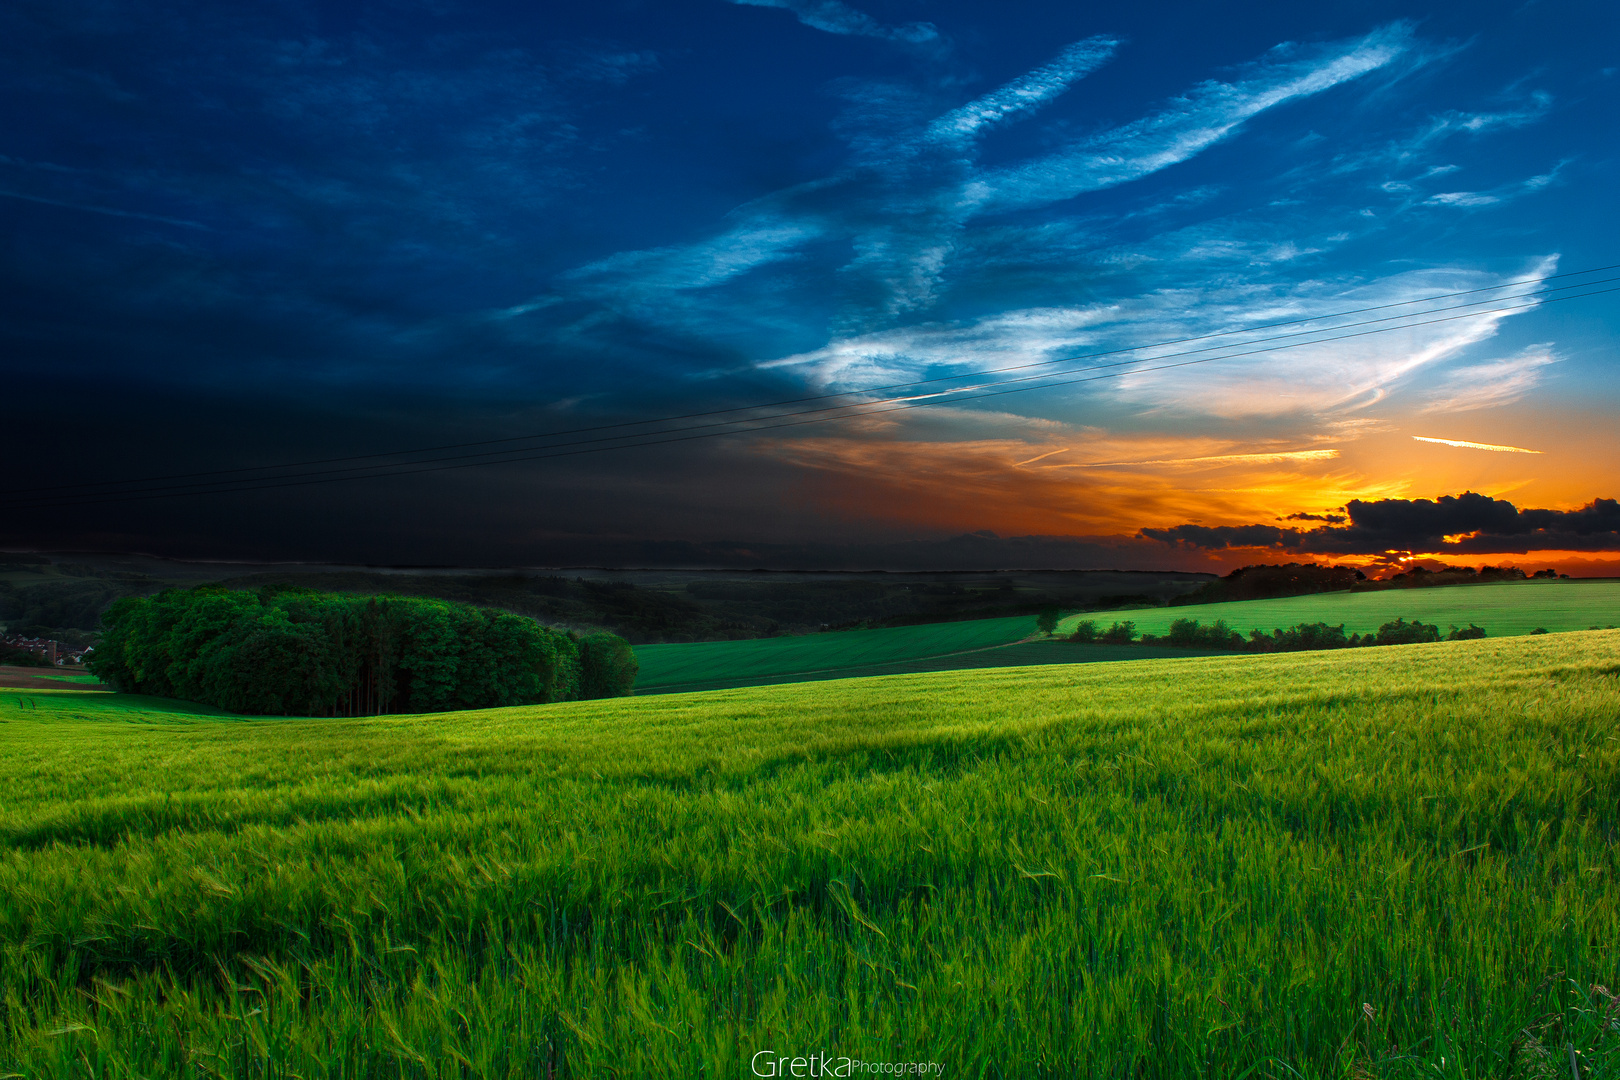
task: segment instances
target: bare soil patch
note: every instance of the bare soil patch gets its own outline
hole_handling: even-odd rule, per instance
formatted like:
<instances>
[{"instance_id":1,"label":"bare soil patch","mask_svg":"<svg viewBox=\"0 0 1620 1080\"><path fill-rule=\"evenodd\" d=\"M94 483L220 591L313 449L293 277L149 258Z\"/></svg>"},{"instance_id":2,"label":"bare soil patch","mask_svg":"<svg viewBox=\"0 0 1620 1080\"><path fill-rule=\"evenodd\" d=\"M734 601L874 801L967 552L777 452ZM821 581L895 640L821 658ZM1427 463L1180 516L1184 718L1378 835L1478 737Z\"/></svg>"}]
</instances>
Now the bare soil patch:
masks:
<instances>
[{"instance_id":1,"label":"bare soil patch","mask_svg":"<svg viewBox=\"0 0 1620 1080\"><path fill-rule=\"evenodd\" d=\"M0 665L0 687L38 689L107 690L106 686L90 683L69 682L57 678L43 677L42 673L47 673L52 669ZM82 674L78 669L66 673L75 674ZM62 672L63 668L55 671Z\"/></svg>"}]
</instances>

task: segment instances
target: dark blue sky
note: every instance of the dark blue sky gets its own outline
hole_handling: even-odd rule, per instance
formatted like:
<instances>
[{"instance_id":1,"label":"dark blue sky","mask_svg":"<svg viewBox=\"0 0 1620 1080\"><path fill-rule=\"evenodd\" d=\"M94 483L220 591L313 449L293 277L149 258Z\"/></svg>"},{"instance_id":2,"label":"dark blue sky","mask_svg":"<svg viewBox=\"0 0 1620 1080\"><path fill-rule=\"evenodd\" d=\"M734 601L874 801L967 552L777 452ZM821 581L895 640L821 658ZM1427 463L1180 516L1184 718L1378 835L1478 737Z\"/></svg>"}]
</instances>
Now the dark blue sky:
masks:
<instances>
[{"instance_id":1,"label":"dark blue sky","mask_svg":"<svg viewBox=\"0 0 1620 1080\"><path fill-rule=\"evenodd\" d=\"M1497 286L1620 262L1616 208L1617 8L1598 2L1107 5L773 0L635 3L585 4L308 4L10 3L0 10L0 351L20 438L52 450L66 476L96 480L364 453L883 386ZM1612 494L1620 304L1599 296L1273 354L777 434L402 479L91 507L41 507L0 540L354 558L521 561L550 537L858 540L970 531L1129 536L1141 527L1245 523L1365 497L1431 497L1467 488L1556 508Z\"/></svg>"}]
</instances>

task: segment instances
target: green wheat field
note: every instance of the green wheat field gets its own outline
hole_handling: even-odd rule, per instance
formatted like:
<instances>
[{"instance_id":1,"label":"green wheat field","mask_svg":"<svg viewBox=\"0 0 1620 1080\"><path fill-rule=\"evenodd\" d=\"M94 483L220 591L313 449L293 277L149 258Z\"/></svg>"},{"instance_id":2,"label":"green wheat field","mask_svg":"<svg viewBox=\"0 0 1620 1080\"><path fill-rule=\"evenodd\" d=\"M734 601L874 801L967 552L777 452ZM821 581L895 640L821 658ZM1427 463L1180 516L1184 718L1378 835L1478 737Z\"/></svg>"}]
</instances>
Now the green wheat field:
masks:
<instances>
[{"instance_id":1,"label":"green wheat field","mask_svg":"<svg viewBox=\"0 0 1620 1080\"><path fill-rule=\"evenodd\" d=\"M1620 836L1620 632L1602 631L1372 649L945 672L439 715L325 720L245 719L109 692L0 690L0 1074L21 1077L746 1077L755 1053L939 1063L941 1075L987 1077L1612 1077L1620 1074Z\"/></svg>"},{"instance_id":2,"label":"green wheat field","mask_svg":"<svg viewBox=\"0 0 1620 1080\"><path fill-rule=\"evenodd\" d=\"M1034 617L1026 616L747 640L638 646L641 667L636 693L718 689L786 682L970 668L1096 662L1189 655L1185 649L1139 645L1121 646L1028 640L1037 634ZM1355 593L1339 592L1278 599L1074 614L1060 621L1058 635L1070 635L1081 618L1105 628L1115 621L1134 621L1138 632L1164 635L1176 618L1196 619L1206 626L1220 619L1245 634L1309 623L1345 624L1347 633L1370 633L1398 617L1438 624L1443 635L1450 626L1482 625L1491 637L1524 635L1539 627L1554 633L1620 625L1620 581L1533 581Z\"/></svg>"},{"instance_id":3,"label":"green wheat field","mask_svg":"<svg viewBox=\"0 0 1620 1080\"><path fill-rule=\"evenodd\" d=\"M1088 617L1104 627L1115 621L1134 621L1139 632L1164 635L1175 618L1194 618L1207 626L1220 619L1246 635L1251 629L1265 632L1306 622L1344 623L1347 634L1375 632L1379 625L1399 617L1437 624L1443 634L1451 626L1481 625L1491 637L1525 635L1538 628L1556 632L1620 625L1620 581L1600 580L1491 582L1434 588L1395 589L1361 593L1336 592L1285 598L1104 612L1070 616L1059 624L1058 633L1071 633L1080 620Z\"/></svg>"},{"instance_id":4,"label":"green wheat field","mask_svg":"<svg viewBox=\"0 0 1620 1080\"><path fill-rule=\"evenodd\" d=\"M789 679L825 673L870 674L865 668L943 657L966 659L975 653L1014 643L1036 634L1036 622L1032 615L744 640L637 646L636 653L640 666L636 685L638 690L652 688L711 689L722 683L729 687L755 680Z\"/></svg>"}]
</instances>

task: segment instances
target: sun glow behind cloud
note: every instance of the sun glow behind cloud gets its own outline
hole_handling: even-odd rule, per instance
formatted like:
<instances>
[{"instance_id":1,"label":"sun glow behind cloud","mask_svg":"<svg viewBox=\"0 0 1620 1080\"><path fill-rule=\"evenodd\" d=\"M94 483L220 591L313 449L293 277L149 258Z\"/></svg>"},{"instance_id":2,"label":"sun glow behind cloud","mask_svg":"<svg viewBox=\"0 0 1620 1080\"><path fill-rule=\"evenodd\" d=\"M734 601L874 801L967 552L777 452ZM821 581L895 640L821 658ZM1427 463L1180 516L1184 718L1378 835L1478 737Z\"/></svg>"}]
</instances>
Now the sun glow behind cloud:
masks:
<instances>
[{"instance_id":1,"label":"sun glow behind cloud","mask_svg":"<svg viewBox=\"0 0 1620 1080\"><path fill-rule=\"evenodd\" d=\"M805 468L820 479L809 482L820 498L834 498L841 514L856 518L879 510L926 529L960 530L975 520L1007 533L1129 535L1142 520L1270 516L1275 506L1334 505L1381 486L1341 466L1336 449L1221 454L1214 439L1122 438L1095 433L1069 447L1001 437L968 440L918 439L920 431L899 426L882 437L825 436L759 444L755 452ZM1189 485L1182 477L1188 469L1221 470L1219 483ZM1048 461L1075 450L1107 460L1079 463L1079 469Z\"/></svg>"},{"instance_id":2,"label":"sun glow behind cloud","mask_svg":"<svg viewBox=\"0 0 1620 1080\"><path fill-rule=\"evenodd\" d=\"M1537 286L1558 270L1559 256L1543 252L1496 271L1445 265L1383 273L1297 274L1294 264L1326 254L1356 234L1342 227L1314 238L1278 227L1287 212L1169 230L1125 246L1097 228L996 226L999 242L1047 247L1055 258L1136 266L1135 287L1081 303L1007 307L965 317L946 317L949 298L993 260L980 220L988 210L1040 206L1120 185L1201 153L1275 105L1353 82L1397 62L1413 47L1410 27L1392 26L1357 40L1309 49L1279 50L1224 83L1207 82L1139 118L1023 163L987 169L976 164L979 133L1045 109L1121 47L1113 38L1077 42L1056 59L924 124L917 133L863 142L860 160L870 171L848 205L873 211L849 217L826 209L851 181L840 175L815 188L817 210L800 210L798 189L761 200L738 215L728 236L686 249L714 260L743 237L772 238L735 259L734 266L791 268L806 238L850 237L854 259L838 269L851 295L887 296L879 311L835 317L823 345L755 362L756 370L795 376L820 393L850 393L927 379L986 376L964 388L937 391L960 402L928 417L903 412L863 422L869 451L838 439L793 439L778 450L800 464L847 477L850 504L882 515L911 504L919 521L998 526L1029 518L1026 502L1048 507L1047 528L1124 529L1152 503L1206 519L1214 506L1235 513L1281 512L1369 495L1414 495L1413 483L1437 482L1443 469L1419 478L1408 461L1382 476L1366 468L1399 455L1368 449L1412 410L1459 411L1508 405L1532 391L1551 356L1546 345L1483 364L1471 358L1510 318L1535 310ZM1040 415L1066 445L1017 443L1013 454L985 454L1000 441L970 436L987 418L966 392L994 391L1005 370L1051 373L1044 390L990 406L1009 410L1011 429ZM1417 137L1412 146L1439 146L1451 130L1474 138L1535 123L1533 108L1510 124L1448 116L1444 131ZM1156 454L1114 439L1122 453L1097 453L1096 434L1154 417ZM1458 170L1436 164L1390 190L1414 206L1464 208L1456 201L1422 204L1423 187ZM1143 484L1140 470L1221 471L1219 479ZM1294 446L1273 450L1237 448L1243 442ZM910 186L902 198L889 184L903 175ZM687 312L699 310L701 298L683 293ZM953 491L933 484L939 475L953 476ZM1104 475L1131 470L1131 482Z\"/></svg>"}]
</instances>

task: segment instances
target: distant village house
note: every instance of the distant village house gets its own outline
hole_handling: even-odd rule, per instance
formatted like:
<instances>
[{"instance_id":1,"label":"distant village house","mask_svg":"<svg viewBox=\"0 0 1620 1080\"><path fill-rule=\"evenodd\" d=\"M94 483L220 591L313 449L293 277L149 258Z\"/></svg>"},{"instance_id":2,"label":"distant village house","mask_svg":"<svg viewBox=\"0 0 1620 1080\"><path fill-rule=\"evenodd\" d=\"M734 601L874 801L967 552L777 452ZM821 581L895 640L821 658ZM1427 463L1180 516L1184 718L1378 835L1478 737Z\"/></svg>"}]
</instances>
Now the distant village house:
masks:
<instances>
[{"instance_id":1,"label":"distant village house","mask_svg":"<svg viewBox=\"0 0 1620 1080\"><path fill-rule=\"evenodd\" d=\"M0 639L0 647L25 651L44 658L53 665L78 664L83 662L87 654L93 651L93 647L75 646L49 639L7 635Z\"/></svg>"}]
</instances>

